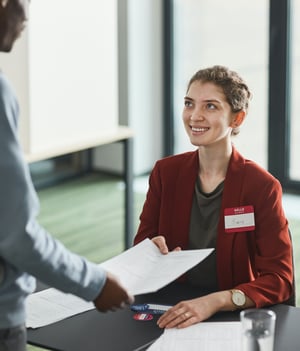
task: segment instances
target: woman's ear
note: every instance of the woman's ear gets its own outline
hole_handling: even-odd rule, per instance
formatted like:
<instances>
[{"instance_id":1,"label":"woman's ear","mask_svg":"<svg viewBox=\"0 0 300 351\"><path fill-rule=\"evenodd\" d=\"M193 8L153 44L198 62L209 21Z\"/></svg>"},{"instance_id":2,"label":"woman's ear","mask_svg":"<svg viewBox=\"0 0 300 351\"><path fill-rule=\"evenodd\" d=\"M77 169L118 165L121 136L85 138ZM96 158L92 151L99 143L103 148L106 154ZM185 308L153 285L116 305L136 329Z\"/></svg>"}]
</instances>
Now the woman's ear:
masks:
<instances>
[{"instance_id":1,"label":"woman's ear","mask_svg":"<svg viewBox=\"0 0 300 351\"><path fill-rule=\"evenodd\" d=\"M233 128L236 128L240 126L243 122L246 116L246 112L243 110L241 111L240 111L236 113L230 126Z\"/></svg>"}]
</instances>

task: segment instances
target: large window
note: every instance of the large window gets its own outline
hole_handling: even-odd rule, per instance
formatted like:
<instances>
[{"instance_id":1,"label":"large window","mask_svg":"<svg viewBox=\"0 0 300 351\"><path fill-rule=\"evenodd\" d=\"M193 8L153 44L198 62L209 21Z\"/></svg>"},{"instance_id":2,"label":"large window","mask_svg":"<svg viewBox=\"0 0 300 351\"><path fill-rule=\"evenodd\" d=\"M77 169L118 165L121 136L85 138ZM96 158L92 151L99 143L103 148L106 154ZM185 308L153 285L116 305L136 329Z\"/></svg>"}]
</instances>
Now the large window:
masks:
<instances>
[{"instance_id":1,"label":"large window","mask_svg":"<svg viewBox=\"0 0 300 351\"><path fill-rule=\"evenodd\" d=\"M269 169L281 182L285 191L294 192L300 192L300 162L297 153L299 149L299 134L300 130L299 117L300 108L299 99L300 89L299 78L300 68L299 63L300 51L298 46L300 33L299 19L300 11L300 5L298 1L294 0L270 0L270 43L269 66L269 123L268 127L269 137Z\"/></svg>"},{"instance_id":2,"label":"large window","mask_svg":"<svg viewBox=\"0 0 300 351\"><path fill-rule=\"evenodd\" d=\"M291 109L290 132L290 160L289 175L292 180L296 181L300 181L300 156L299 158L300 140L299 138L300 134L300 63L300 45L299 47L300 39L300 2L297 0L292 1L291 22Z\"/></svg>"},{"instance_id":3,"label":"large window","mask_svg":"<svg viewBox=\"0 0 300 351\"><path fill-rule=\"evenodd\" d=\"M247 82L253 94L249 113L240 133L234 141L238 148L245 156L254 160L267 168L267 152L268 74L268 56L269 0L230 0L226 1L218 0L201 1L197 0L174 0L172 4L173 12L173 90L174 132L174 152L177 153L192 149L184 130L181 118L181 113L183 106L183 99L188 81L192 74L198 69L217 64L224 65L240 73Z\"/></svg>"}]
</instances>

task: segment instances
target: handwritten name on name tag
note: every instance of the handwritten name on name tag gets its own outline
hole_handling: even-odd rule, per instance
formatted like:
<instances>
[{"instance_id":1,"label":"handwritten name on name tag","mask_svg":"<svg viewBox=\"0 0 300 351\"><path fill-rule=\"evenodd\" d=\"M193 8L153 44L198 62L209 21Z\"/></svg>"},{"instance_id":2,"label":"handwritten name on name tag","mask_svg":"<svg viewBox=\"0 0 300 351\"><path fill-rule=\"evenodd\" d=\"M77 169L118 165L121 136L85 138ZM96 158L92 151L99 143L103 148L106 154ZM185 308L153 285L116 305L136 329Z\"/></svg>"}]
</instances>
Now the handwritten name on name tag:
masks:
<instances>
[{"instance_id":1,"label":"handwritten name on name tag","mask_svg":"<svg viewBox=\"0 0 300 351\"><path fill-rule=\"evenodd\" d=\"M238 232L251 231L255 229L254 209L252 205L247 205L249 206L242 206L231 208L227 208L224 210L225 228L225 232L229 233L234 232Z\"/></svg>"}]
</instances>

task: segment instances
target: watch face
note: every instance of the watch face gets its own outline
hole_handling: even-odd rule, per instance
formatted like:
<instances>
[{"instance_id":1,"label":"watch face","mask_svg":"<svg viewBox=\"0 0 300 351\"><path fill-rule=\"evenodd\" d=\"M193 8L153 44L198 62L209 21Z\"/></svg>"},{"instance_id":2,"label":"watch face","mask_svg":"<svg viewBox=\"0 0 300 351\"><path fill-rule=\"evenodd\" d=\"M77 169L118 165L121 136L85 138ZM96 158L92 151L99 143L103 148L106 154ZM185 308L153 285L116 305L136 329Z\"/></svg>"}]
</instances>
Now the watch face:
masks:
<instances>
[{"instance_id":1,"label":"watch face","mask_svg":"<svg viewBox=\"0 0 300 351\"><path fill-rule=\"evenodd\" d=\"M240 291L232 291L232 300L235 305L239 306L243 306L245 304L246 300L244 293L243 293Z\"/></svg>"}]
</instances>

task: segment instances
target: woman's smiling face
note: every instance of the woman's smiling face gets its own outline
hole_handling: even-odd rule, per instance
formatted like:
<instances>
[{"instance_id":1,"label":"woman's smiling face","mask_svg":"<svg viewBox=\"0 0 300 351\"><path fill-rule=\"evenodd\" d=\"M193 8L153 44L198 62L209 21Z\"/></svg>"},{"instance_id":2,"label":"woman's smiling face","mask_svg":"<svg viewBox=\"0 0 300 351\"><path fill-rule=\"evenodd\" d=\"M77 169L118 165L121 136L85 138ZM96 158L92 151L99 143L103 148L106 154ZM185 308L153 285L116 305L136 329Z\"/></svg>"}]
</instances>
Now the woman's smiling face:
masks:
<instances>
[{"instance_id":1,"label":"woman's smiling face","mask_svg":"<svg viewBox=\"0 0 300 351\"><path fill-rule=\"evenodd\" d=\"M210 82L194 81L190 86L187 94L184 99L184 107L182 115L185 128L192 144L196 146L207 146L226 139L230 137L232 129L232 122L235 115L232 111L221 88Z\"/></svg>"}]
</instances>

